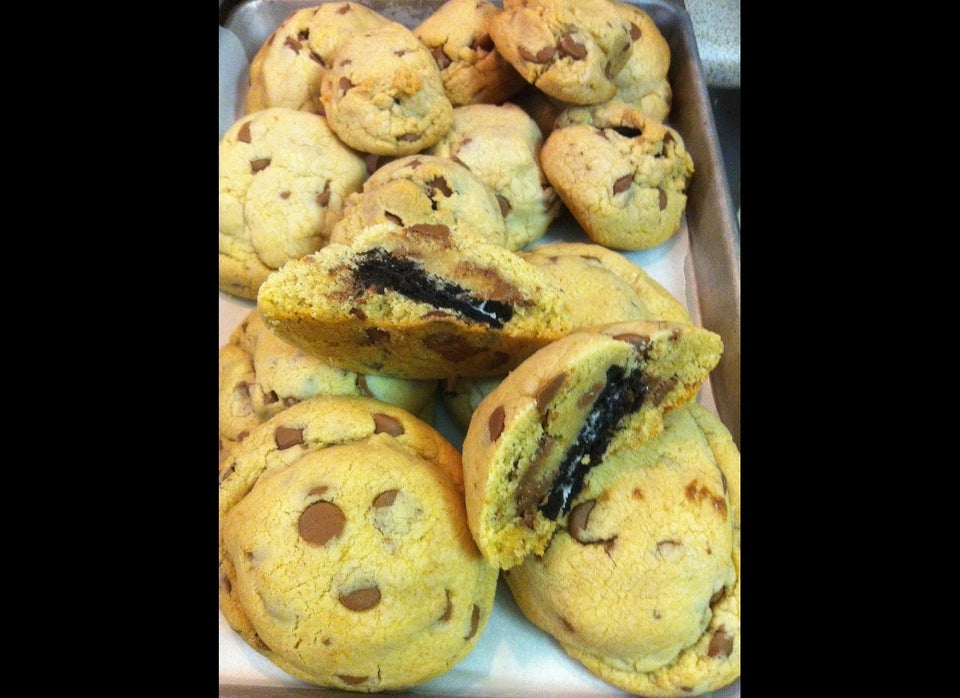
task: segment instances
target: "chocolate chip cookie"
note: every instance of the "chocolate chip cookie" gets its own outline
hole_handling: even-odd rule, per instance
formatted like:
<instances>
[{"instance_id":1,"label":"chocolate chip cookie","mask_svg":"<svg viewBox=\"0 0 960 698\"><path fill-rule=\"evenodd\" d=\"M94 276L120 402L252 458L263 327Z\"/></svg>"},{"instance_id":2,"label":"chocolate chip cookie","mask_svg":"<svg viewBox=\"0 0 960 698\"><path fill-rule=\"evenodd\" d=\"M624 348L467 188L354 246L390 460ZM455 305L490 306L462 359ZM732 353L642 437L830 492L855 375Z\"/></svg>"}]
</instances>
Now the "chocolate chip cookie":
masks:
<instances>
[{"instance_id":1,"label":"chocolate chip cookie","mask_svg":"<svg viewBox=\"0 0 960 698\"><path fill-rule=\"evenodd\" d=\"M529 620L556 639L563 649L598 677L633 695L672 697L700 695L727 685L740 676L740 455L728 431L713 413L693 402L664 415L661 435L639 448L613 441L602 461L589 471L564 523L557 528L543 554L528 556L521 564L504 572L506 581L520 609Z\"/></svg>"},{"instance_id":2,"label":"chocolate chip cookie","mask_svg":"<svg viewBox=\"0 0 960 698\"><path fill-rule=\"evenodd\" d=\"M701 385L719 361L723 346L719 335L692 324L636 320L576 331L536 352L505 378L475 409L462 446L468 518L473 536L487 560L506 570L522 562L529 554L542 554L559 526L567 525L572 508L592 468L625 450L639 448L662 432L664 414L693 400Z\"/></svg>"},{"instance_id":3,"label":"chocolate chip cookie","mask_svg":"<svg viewBox=\"0 0 960 698\"><path fill-rule=\"evenodd\" d=\"M454 107L471 104L501 104L522 89L527 83L496 49L489 32L489 20L503 10L487 0L447 0L412 31L430 51L438 65L446 94Z\"/></svg>"},{"instance_id":4,"label":"chocolate chip cookie","mask_svg":"<svg viewBox=\"0 0 960 698\"><path fill-rule=\"evenodd\" d=\"M596 325L637 319L691 322L684 306L664 287L624 255L594 243L552 242L536 246L519 254L523 259L541 269L564 291L567 313L574 329L583 329ZM456 424L464 430L468 428L471 416L479 403L503 378L470 379L461 376L444 380L440 388L441 399Z\"/></svg>"},{"instance_id":5,"label":"chocolate chip cookie","mask_svg":"<svg viewBox=\"0 0 960 698\"><path fill-rule=\"evenodd\" d=\"M544 174L540 164L540 153L543 142L541 131L534 120L518 106L508 103L500 105L482 104L455 107L451 129L428 153L451 159L468 169L492 190L499 204L506 230L506 247L511 250L520 250L542 238L561 210L562 203Z\"/></svg>"},{"instance_id":6,"label":"chocolate chip cookie","mask_svg":"<svg viewBox=\"0 0 960 698\"><path fill-rule=\"evenodd\" d=\"M570 328L561 291L538 269L505 248L452 235L446 226L421 224L398 229L387 223L366 228L350 245L330 244L313 254L292 261L270 276L260 289L257 306L267 326L285 341L348 370L410 378L438 379L456 375L479 377L500 375L514 367L539 348L564 335Z\"/></svg>"},{"instance_id":7,"label":"chocolate chip cookie","mask_svg":"<svg viewBox=\"0 0 960 698\"><path fill-rule=\"evenodd\" d=\"M344 143L361 152L389 156L402 156L419 152L435 144L450 127L453 107L444 90L439 68L429 51L408 28L399 23L391 22L386 25L347 36L340 42L321 81L321 104L330 125Z\"/></svg>"},{"instance_id":8,"label":"chocolate chip cookie","mask_svg":"<svg viewBox=\"0 0 960 698\"><path fill-rule=\"evenodd\" d=\"M495 192L476 174L454 159L423 153L398 158L379 167L365 182L361 190L351 195L345 203L342 217L333 227L330 238L332 242L349 244L360 231L369 226L386 223L398 228L419 224L442 225L459 237L468 237L507 248L507 225Z\"/></svg>"},{"instance_id":9,"label":"chocolate chip cookie","mask_svg":"<svg viewBox=\"0 0 960 698\"><path fill-rule=\"evenodd\" d=\"M547 177L564 203L593 242L619 250L645 250L664 243L679 230L687 202L686 189L694 173L694 163L679 133L674 129L623 103L611 103L597 108L570 109L561 114L541 153L541 163Z\"/></svg>"},{"instance_id":10,"label":"chocolate chip cookie","mask_svg":"<svg viewBox=\"0 0 960 698\"><path fill-rule=\"evenodd\" d=\"M437 381L417 380L362 374L341 369L321 358L309 355L278 338L266 328L257 310L253 309L231 334L229 343L219 349L219 434L221 463L236 442L241 441L258 425L294 404L317 395L368 396L401 407L429 423L433 422Z\"/></svg>"},{"instance_id":11,"label":"chocolate chip cookie","mask_svg":"<svg viewBox=\"0 0 960 698\"><path fill-rule=\"evenodd\" d=\"M259 286L268 274L286 262L322 247L334 224L340 218L346 196L360 189L367 175L364 159L341 142L329 127L324 117L308 112L275 106L240 118L225 133L219 145L219 289L242 298L255 299Z\"/></svg>"},{"instance_id":12,"label":"chocolate chip cookie","mask_svg":"<svg viewBox=\"0 0 960 698\"><path fill-rule=\"evenodd\" d=\"M630 26L611 0L506 0L503 13L493 17L490 24L490 33L497 49L527 81L546 94L564 102L575 104L595 104L611 99L616 91L614 80L626 62L631 49Z\"/></svg>"},{"instance_id":13,"label":"chocolate chip cookie","mask_svg":"<svg viewBox=\"0 0 960 698\"><path fill-rule=\"evenodd\" d=\"M370 398L322 396L299 402L255 428L229 457L220 482L220 609L228 622L244 641L293 677L321 686L354 691L375 692L407 688L445 673L468 654L481 636L493 608L498 571L483 559L472 540L465 518L459 453L439 433L404 410Z\"/></svg>"}]
</instances>

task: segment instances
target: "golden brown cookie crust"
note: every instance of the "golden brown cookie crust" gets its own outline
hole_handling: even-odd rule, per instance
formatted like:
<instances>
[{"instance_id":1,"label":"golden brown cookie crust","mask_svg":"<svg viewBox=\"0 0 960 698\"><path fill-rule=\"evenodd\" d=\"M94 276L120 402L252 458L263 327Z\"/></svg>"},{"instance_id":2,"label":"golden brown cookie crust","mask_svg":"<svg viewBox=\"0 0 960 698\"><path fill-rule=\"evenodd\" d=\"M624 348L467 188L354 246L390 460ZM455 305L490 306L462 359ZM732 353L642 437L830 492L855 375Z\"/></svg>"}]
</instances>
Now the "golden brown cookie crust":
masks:
<instances>
[{"instance_id":1,"label":"golden brown cookie crust","mask_svg":"<svg viewBox=\"0 0 960 698\"><path fill-rule=\"evenodd\" d=\"M231 454L220 483L220 605L225 618L246 642L292 676L322 686L369 692L405 688L441 675L468 654L478 640L492 611L498 571L485 563L473 543L464 516L459 453L438 432L403 410L370 398L318 397L301 402L260 425Z\"/></svg>"},{"instance_id":2,"label":"golden brown cookie crust","mask_svg":"<svg viewBox=\"0 0 960 698\"><path fill-rule=\"evenodd\" d=\"M720 359L723 344L718 334L688 323L635 320L576 331L536 352L508 375L475 409L462 446L468 518L477 545L490 562L506 570L522 562L530 554L542 554L558 525L564 524L581 482L595 460L620 448L638 448L661 432L664 414L691 401Z\"/></svg>"}]
</instances>

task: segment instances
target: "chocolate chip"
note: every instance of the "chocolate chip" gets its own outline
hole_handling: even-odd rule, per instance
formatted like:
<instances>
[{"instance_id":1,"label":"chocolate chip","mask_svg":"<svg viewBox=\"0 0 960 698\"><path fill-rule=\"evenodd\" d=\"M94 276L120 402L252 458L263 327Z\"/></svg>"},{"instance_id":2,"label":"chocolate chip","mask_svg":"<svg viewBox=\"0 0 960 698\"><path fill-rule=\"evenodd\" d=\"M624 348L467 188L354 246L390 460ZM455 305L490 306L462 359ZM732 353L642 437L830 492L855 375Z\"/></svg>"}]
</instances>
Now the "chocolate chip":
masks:
<instances>
[{"instance_id":1,"label":"chocolate chip","mask_svg":"<svg viewBox=\"0 0 960 698\"><path fill-rule=\"evenodd\" d=\"M289 199L291 193L289 190L285 190L279 193L279 195L281 199L285 200Z\"/></svg>"},{"instance_id":2,"label":"chocolate chip","mask_svg":"<svg viewBox=\"0 0 960 698\"><path fill-rule=\"evenodd\" d=\"M576 60L581 60L587 56L587 52L586 47L578 43L570 33L562 35L558 43L558 47L561 57L569 56Z\"/></svg>"},{"instance_id":3,"label":"chocolate chip","mask_svg":"<svg viewBox=\"0 0 960 698\"><path fill-rule=\"evenodd\" d=\"M479 625L480 609L477 605L474 604L471 619L471 625L469 633L463 638L466 640L470 640L476 633Z\"/></svg>"},{"instance_id":4,"label":"chocolate chip","mask_svg":"<svg viewBox=\"0 0 960 698\"><path fill-rule=\"evenodd\" d=\"M392 506L394 503L399 491L398 489L391 489L381 493L373 500L373 508L384 508Z\"/></svg>"},{"instance_id":5,"label":"chocolate chip","mask_svg":"<svg viewBox=\"0 0 960 698\"><path fill-rule=\"evenodd\" d=\"M484 350L470 344L469 339L462 335L455 332L438 332L424 337L423 345L440 356L447 361L455 363L469 359Z\"/></svg>"},{"instance_id":6,"label":"chocolate chip","mask_svg":"<svg viewBox=\"0 0 960 698\"><path fill-rule=\"evenodd\" d=\"M349 3L343 5L339 8L336 10L337 14L343 15L350 11L351 7Z\"/></svg>"},{"instance_id":7,"label":"chocolate chip","mask_svg":"<svg viewBox=\"0 0 960 698\"><path fill-rule=\"evenodd\" d=\"M588 390L577 402L577 407L584 407L592 403L603 388L605 384L604 382L597 382L591 386Z\"/></svg>"},{"instance_id":8,"label":"chocolate chip","mask_svg":"<svg viewBox=\"0 0 960 698\"><path fill-rule=\"evenodd\" d=\"M371 174L376 171L379 165L380 156L375 154L367 154L365 157L365 161L367 172Z\"/></svg>"},{"instance_id":9,"label":"chocolate chip","mask_svg":"<svg viewBox=\"0 0 960 698\"><path fill-rule=\"evenodd\" d=\"M383 344L389 342L390 335L388 331L381 328L373 327L365 329L365 332L370 344L374 345Z\"/></svg>"},{"instance_id":10,"label":"chocolate chip","mask_svg":"<svg viewBox=\"0 0 960 698\"><path fill-rule=\"evenodd\" d=\"M630 188L633 182L633 176L629 174L623 176L616 180L613 186L613 193L618 194L623 192Z\"/></svg>"},{"instance_id":11,"label":"chocolate chip","mask_svg":"<svg viewBox=\"0 0 960 698\"><path fill-rule=\"evenodd\" d=\"M547 408L566 379L566 372L561 372L541 387L536 396L536 403L538 411L542 414L546 414Z\"/></svg>"},{"instance_id":12,"label":"chocolate chip","mask_svg":"<svg viewBox=\"0 0 960 698\"><path fill-rule=\"evenodd\" d=\"M444 178L440 176L436 176L427 183L431 191L429 194L431 197L434 190L439 190L444 196L449 197L451 196L453 192Z\"/></svg>"},{"instance_id":13,"label":"chocolate chip","mask_svg":"<svg viewBox=\"0 0 960 698\"><path fill-rule=\"evenodd\" d=\"M350 79L346 77L341 77L339 81L339 85L341 92L345 93L354 86L354 85Z\"/></svg>"},{"instance_id":14,"label":"chocolate chip","mask_svg":"<svg viewBox=\"0 0 960 698\"><path fill-rule=\"evenodd\" d=\"M726 633L724 626L721 625L717 630L711 640L708 650L708 656L712 658L725 658L729 656L733 649L733 637Z\"/></svg>"},{"instance_id":15,"label":"chocolate chip","mask_svg":"<svg viewBox=\"0 0 960 698\"><path fill-rule=\"evenodd\" d=\"M315 52L311 50L308 57L326 69L327 65L321 56Z\"/></svg>"},{"instance_id":16,"label":"chocolate chip","mask_svg":"<svg viewBox=\"0 0 960 698\"><path fill-rule=\"evenodd\" d=\"M338 600L343 606L352 611L359 612L368 610L374 607L379 603L381 596L379 588L375 585L370 587L360 588L347 593L340 594Z\"/></svg>"},{"instance_id":17,"label":"chocolate chip","mask_svg":"<svg viewBox=\"0 0 960 698\"><path fill-rule=\"evenodd\" d=\"M421 134L414 132L410 132L403 135L398 138L399 141L408 142L416 142L421 138Z\"/></svg>"},{"instance_id":18,"label":"chocolate chip","mask_svg":"<svg viewBox=\"0 0 960 698\"><path fill-rule=\"evenodd\" d=\"M282 426L278 426L275 431L275 443L278 449L283 450L299 444L303 443L303 428L293 428Z\"/></svg>"},{"instance_id":19,"label":"chocolate chip","mask_svg":"<svg viewBox=\"0 0 960 698\"><path fill-rule=\"evenodd\" d=\"M398 216L388 211L384 211L384 216L388 221L392 222L401 227L403 227L403 220Z\"/></svg>"},{"instance_id":20,"label":"chocolate chip","mask_svg":"<svg viewBox=\"0 0 960 698\"><path fill-rule=\"evenodd\" d=\"M345 526L345 516L338 506L328 501L317 501L308 506L301 514L298 523L299 534L306 542L316 545L325 545L330 541L340 536Z\"/></svg>"},{"instance_id":21,"label":"chocolate chip","mask_svg":"<svg viewBox=\"0 0 960 698\"><path fill-rule=\"evenodd\" d=\"M398 436L404 433L404 428L400 421L393 417L383 413L377 413L372 415L374 421L375 427L374 433L386 433L394 437Z\"/></svg>"},{"instance_id":22,"label":"chocolate chip","mask_svg":"<svg viewBox=\"0 0 960 698\"><path fill-rule=\"evenodd\" d=\"M453 605L451 599L451 594L450 590L446 590L446 606L443 614L440 616L438 620L444 622L448 622L452 616L453 610Z\"/></svg>"},{"instance_id":23,"label":"chocolate chip","mask_svg":"<svg viewBox=\"0 0 960 698\"><path fill-rule=\"evenodd\" d=\"M641 30L636 24L631 22L629 32L630 37L631 41L635 41L641 37Z\"/></svg>"},{"instance_id":24,"label":"chocolate chip","mask_svg":"<svg viewBox=\"0 0 960 698\"><path fill-rule=\"evenodd\" d=\"M271 164L271 158L264 158L250 161L252 173L256 173L264 169Z\"/></svg>"},{"instance_id":25,"label":"chocolate chip","mask_svg":"<svg viewBox=\"0 0 960 698\"><path fill-rule=\"evenodd\" d=\"M586 533L589 517L596 503L596 500L587 500L577 505L571 510L568 520L568 529L571 536L580 543L589 543L593 541Z\"/></svg>"},{"instance_id":26,"label":"chocolate chip","mask_svg":"<svg viewBox=\"0 0 960 698\"><path fill-rule=\"evenodd\" d=\"M317 195L316 200L317 204L321 206L327 206L330 200L331 195L329 186L329 182L328 182L321 193Z\"/></svg>"},{"instance_id":27,"label":"chocolate chip","mask_svg":"<svg viewBox=\"0 0 960 698\"><path fill-rule=\"evenodd\" d=\"M531 63L542 64L548 63L553 58L555 51L554 46L547 46L540 49L535 53L524 46L519 46L519 55L526 61Z\"/></svg>"},{"instance_id":28,"label":"chocolate chip","mask_svg":"<svg viewBox=\"0 0 960 698\"><path fill-rule=\"evenodd\" d=\"M278 402L279 398L276 392L272 390L265 394L264 395L264 400L265 404L272 404Z\"/></svg>"},{"instance_id":29,"label":"chocolate chip","mask_svg":"<svg viewBox=\"0 0 960 698\"><path fill-rule=\"evenodd\" d=\"M506 198L499 194L496 194L502 216L506 218L512 209L510 202Z\"/></svg>"},{"instance_id":30,"label":"chocolate chip","mask_svg":"<svg viewBox=\"0 0 960 698\"><path fill-rule=\"evenodd\" d=\"M503 431L505 422L505 409L501 404L492 412L489 418L488 425L490 441L495 442L499 438Z\"/></svg>"},{"instance_id":31,"label":"chocolate chip","mask_svg":"<svg viewBox=\"0 0 960 698\"><path fill-rule=\"evenodd\" d=\"M660 188L659 193L659 209L662 211L667 208L668 198L666 192Z\"/></svg>"},{"instance_id":32,"label":"chocolate chip","mask_svg":"<svg viewBox=\"0 0 960 698\"><path fill-rule=\"evenodd\" d=\"M355 676L340 674L336 674L337 678L346 683L350 685L358 685L367 681L368 677L366 676Z\"/></svg>"},{"instance_id":33,"label":"chocolate chip","mask_svg":"<svg viewBox=\"0 0 960 698\"><path fill-rule=\"evenodd\" d=\"M301 45L295 38L291 37L287 37L283 46L291 48L295 52L299 52Z\"/></svg>"},{"instance_id":34,"label":"chocolate chip","mask_svg":"<svg viewBox=\"0 0 960 698\"><path fill-rule=\"evenodd\" d=\"M439 68L442 70L448 67L452 62L443 51L442 46L438 46L433 49L431 53Z\"/></svg>"},{"instance_id":35,"label":"chocolate chip","mask_svg":"<svg viewBox=\"0 0 960 698\"><path fill-rule=\"evenodd\" d=\"M247 143L251 142L250 126L250 122L248 119L243 125L240 129L237 134L238 141Z\"/></svg>"},{"instance_id":36,"label":"chocolate chip","mask_svg":"<svg viewBox=\"0 0 960 698\"><path fill-rule=\"evenodd\" d=\"M302 29L298 34L298 39L301 41L305 41L309 39L309 29Z\"/></svg>"}]
</instances>

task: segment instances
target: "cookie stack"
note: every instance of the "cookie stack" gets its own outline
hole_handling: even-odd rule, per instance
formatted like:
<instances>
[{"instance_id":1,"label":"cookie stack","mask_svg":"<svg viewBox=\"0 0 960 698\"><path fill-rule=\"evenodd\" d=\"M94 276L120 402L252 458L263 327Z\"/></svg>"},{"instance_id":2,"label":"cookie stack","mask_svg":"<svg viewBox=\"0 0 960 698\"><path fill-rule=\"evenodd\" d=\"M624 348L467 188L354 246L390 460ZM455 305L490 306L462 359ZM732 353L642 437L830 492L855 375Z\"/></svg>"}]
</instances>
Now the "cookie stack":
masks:
<instances>
[{"instance_id":1,"label":"cookie stack","mask_svg":"<svg viewBox=\"0 0 960 698\"><path fill-rule=\"evenodd\" d=\"M220 142L220 291L256 303L220 351L220 608L242 640L294 677L319 686L366 692L406 689L445 673L471 652L491 616L500 571L524 615L588 670L616 687L646 695L697 695L728 684L739 676L739 453L724 425L695 399L724 350L720 336L692 323L684 305L621 252L656 248L680 230L693 163L678 132L664 123L670 112L669 46L650 17L633 4L608 0L449 0L411 29L357 2L327 2L293 12L264 43L251 63L245 111ZM436 397L466 434L459 451L433 426ZM544 242L552 223L568 213L586 234L581 242Z\"/></svg>"}]
</instances>

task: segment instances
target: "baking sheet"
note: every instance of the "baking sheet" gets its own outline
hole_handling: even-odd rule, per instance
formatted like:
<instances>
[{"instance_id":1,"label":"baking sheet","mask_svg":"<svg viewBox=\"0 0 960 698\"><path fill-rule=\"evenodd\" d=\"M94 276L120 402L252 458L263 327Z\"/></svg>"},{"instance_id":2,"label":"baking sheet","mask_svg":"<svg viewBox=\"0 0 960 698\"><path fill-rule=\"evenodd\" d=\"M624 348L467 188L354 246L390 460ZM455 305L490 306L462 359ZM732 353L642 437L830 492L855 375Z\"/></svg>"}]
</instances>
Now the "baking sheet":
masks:
<instances>
[{"instance_id":1,"label":"baking sheet","mask_svg":"<svg viewBox=\"0 0 960 698\"><path fill-rule=\"evenodd\" d=\"M695 164L685 216L677 235L653 250L625 253L685 304L694 322L720 334L724 342L723 358L701 390L699 402L719 415L740 445L740 280L733 249L734 210L717 140L716 131L690 20L682 5L665 0L642 0L634 2L652 17L671 46L670 78L674 97L669 123L680 132ZM626 695L593 675L563 652L553 639L525 620L501 579L492 616L471 654L443 676L409 690L405 695L520 696L543 695L559 696ZM252 0L234 5L222 2L219 35L219 137L242 115L248 77L248 64L265 39L293 10L320 4L320 0ZM289 676L243 642L219 614L219 676L221 696L269 696L310 694L329 695L357 695L315 687ZM389 18L413 28L428 16L443 0L413 0L403 1L365 0L366 4ZM219 292L219 347L227 343L232 332L256 304ZM565 212L536 245L559 240L590 242L574 219ZM436 427L458 448L464 434L449 418L438 399ZM740 680L712 694L716 698L740 698Z\"/></svg>"}]
</instances>

